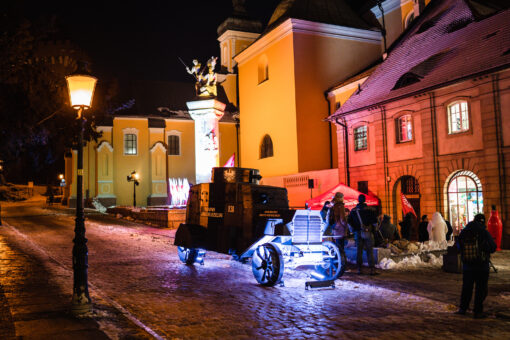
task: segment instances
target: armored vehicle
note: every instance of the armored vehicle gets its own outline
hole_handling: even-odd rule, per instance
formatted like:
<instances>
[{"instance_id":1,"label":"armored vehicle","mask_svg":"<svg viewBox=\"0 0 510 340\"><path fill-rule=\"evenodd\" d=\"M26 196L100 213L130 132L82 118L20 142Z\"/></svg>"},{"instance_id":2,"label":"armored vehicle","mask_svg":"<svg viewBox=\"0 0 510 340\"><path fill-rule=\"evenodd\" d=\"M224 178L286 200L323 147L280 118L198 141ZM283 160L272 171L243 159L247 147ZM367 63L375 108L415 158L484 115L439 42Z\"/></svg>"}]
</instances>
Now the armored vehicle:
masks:
<instances>
[{"instance_id":1,"label":"armored vehicle","mask_svg":"<svg viewBox=\"0 0 510 340\"><path fill-rule=\"evenodd\" d=\"M261 177L258 170L248 168L213 168L212 183L204 183L196 185L191 188L187 206L185 223L181 224L176 232L174 245L178 246L179 260L189 265L197 262L202 264L206 250L233 255L235 259L244 262L251 260L253 273L259 283L266 286L272 286L281 282L285 267L294 268L301 266L314 266L313 277L319 280L333 280L342 275L345 269L338 247L332 241L325 241L324 233L326 228L319 211L290 209L286 189L258 184Z\"/></svg>"}]
</instances>

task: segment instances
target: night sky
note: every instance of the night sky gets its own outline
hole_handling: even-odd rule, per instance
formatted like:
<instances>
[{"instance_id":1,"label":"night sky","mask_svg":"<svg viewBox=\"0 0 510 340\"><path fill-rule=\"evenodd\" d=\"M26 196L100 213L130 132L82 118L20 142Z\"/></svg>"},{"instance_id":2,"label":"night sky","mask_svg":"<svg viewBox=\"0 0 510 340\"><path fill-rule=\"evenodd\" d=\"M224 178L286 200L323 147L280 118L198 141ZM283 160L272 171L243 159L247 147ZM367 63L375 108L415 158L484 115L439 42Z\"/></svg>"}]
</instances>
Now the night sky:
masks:
<instances>
[{"instance_id":1,"label":"night sky","mask_svg":"<svg viewBox=\"0 0 510 340\"><path fill-rule=\"evenodd\" d=\"M204 62L212 55L219 56L216 28L232 13L232 4L230 0L190 1L155 1L145 0L120 2L104 0L98 6L96 2L67 2L12 0L2 0L10 13L17 13L29 18L40 20L49 20L54 16L59 31L56 37L69 40L86 52L92 59L92 72L99 77L111 77L152 80L191 80L177 57L178 55L189 64L193 58L198 58ZM279 0L247 0L248 11L265 25Z\"/></svg>"}]
</instances>

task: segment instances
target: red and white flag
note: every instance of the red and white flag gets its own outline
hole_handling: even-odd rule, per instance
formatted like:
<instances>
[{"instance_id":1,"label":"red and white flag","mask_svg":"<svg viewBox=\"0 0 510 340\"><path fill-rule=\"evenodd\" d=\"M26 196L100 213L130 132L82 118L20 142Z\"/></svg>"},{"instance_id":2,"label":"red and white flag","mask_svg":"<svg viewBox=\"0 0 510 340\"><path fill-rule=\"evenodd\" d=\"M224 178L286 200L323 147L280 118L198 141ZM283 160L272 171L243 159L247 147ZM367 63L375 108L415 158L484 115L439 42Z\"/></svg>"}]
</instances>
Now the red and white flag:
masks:
<instances>
[{"instance_id":1,"label":"red and white flag","mask_svg":"<svg viewBox=\"0 0 510 340\"><path fill-rule=\"evenodd\" d=\"M401 195L401 199L403 215L405 216L406 214L410 212L411 213L416 217L417 217L416 213L414 209L408 200L402 192Z\"/></svg>"},{"instance_id":2,"label":"red and white flag","mask_svg":"<svg viewBox=\"0 0 510 340\"><path fill-rule=\"evenodd\" d=\"M234 167L235 165L235 152L228 160L223 167Z\"/></svg>"}]
</instances>

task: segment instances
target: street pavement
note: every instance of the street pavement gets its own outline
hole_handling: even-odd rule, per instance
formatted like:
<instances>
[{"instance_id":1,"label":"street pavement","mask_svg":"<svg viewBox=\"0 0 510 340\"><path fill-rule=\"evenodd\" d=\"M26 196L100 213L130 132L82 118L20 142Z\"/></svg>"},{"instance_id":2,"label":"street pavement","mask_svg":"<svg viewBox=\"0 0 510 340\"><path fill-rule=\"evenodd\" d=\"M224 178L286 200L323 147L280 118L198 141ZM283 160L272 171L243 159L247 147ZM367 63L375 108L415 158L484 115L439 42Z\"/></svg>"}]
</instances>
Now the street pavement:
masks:
<instances>
[{"instance_id":1,"label":"street pavement","mask_svg":"<svg viewBox=\"0 0 510 340\"><path fill-rule=\"evenodd\" d=\"M2 219L4 224L0 229L0 338L47 339L148 339L152 338L165 339L304 339L308 338L365 339L510 339L510 320L503 318L510 309L510 251L498 252L492 260L500 272L491 275L486 309L490 316L483 320L474 320L470 315L462 316L454 315L460 294L461 275L445 273L439 268L421 268L402 270L384 270L380 276L359 276L350 271L336 281L334 289L304 290L309 272L301 270L284 272L284 287L265 288L258 285L253 277L250 265L232 261L229 256L208 252L204 265L185 266L179 261L173 241L174 230L154 228L91 212L87 213L86 223L89 253L89 286L95 312L82 318L74 318L69 313L72 290L72 274L71 255L74 224L73 210L45 206L41 201L2 205Z\"/></svg>"}]
</instances>

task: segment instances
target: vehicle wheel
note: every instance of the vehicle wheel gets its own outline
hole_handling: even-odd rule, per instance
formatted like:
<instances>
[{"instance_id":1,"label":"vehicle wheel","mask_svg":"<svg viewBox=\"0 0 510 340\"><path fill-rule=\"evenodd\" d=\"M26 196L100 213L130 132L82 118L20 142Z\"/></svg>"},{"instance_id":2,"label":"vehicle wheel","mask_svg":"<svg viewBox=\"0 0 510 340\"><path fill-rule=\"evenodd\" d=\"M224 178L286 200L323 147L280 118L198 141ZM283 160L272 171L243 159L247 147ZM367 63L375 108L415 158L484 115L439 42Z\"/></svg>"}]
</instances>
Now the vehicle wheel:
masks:
<instances>
[{"instance_id":1,"label":"vehicle wheel","mask_svg":"<svg viewBox=\"0 0 510 340\"><path fill-rule=\"evenodd\" d=\"M316 266L315 271L321 275L320 280L334 280L343 275L345 271L346 267L346 259L342 257L338 248L335 243L328 241L322 242L323 248L323 263Z\"/></svg>"},{"instance_id":2,"label":"vehicle wheel","mask_svg":"<svg viewBox=\"0 0 510 340\"><path fill-rule=\"evenodd\" d=\"M252 261L252 270L255 278L261 285L268 286L273 286L281 282L284 270L284 265L283 256L279 247L273 243L267 243L258 247L253 254Z\"/></svg>"},{"instance_id":3,"label":"vehicle wheel","mask_svg":"<svg viewBox=\"0 0 510 340\"><path fill-rule=\"evenodd\" d=\"M188 265L190 265L194 263L198 255L198 249L194 248L188 248L177 246L178 251L178 255L180 260L184 263Z\"/></svg>"}]
</instances>

